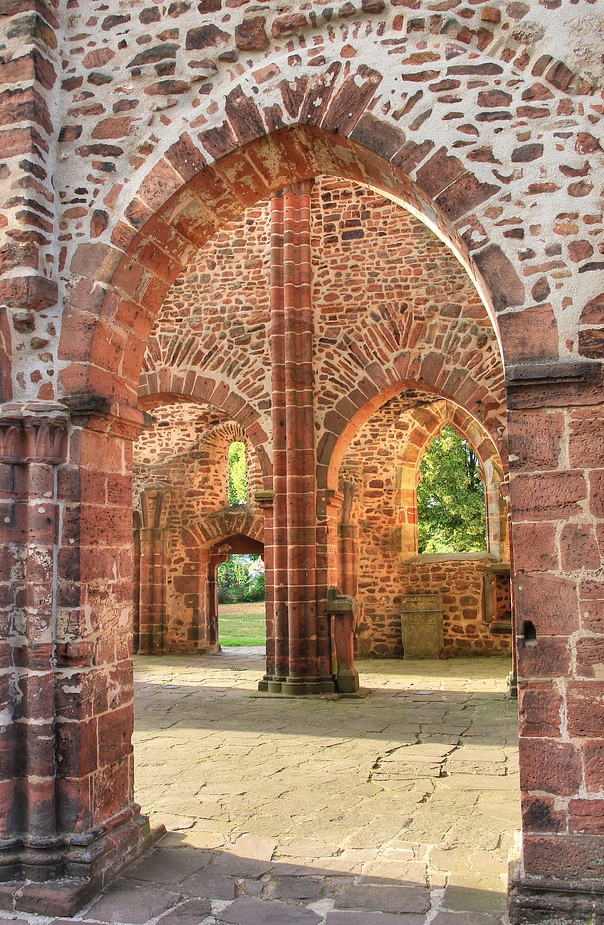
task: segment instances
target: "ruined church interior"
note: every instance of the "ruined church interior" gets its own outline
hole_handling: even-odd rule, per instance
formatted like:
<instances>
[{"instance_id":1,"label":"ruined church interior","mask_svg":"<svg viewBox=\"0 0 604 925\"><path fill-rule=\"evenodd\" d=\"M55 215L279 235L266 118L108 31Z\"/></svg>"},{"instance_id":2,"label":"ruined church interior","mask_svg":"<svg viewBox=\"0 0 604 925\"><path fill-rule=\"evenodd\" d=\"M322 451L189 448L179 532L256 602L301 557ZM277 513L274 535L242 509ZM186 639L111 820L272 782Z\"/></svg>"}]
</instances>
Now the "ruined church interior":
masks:
<instances>
[{"instance_id":1,"label":"ruined church interior","mask_svg":"<svg viewBox=\"0 0 604 925\"><path fill-rule=\"evenodd\" d=\"M0 737L0 905L11 922L20 914L104 922L260 925L274 921L332 925L597 925L604 920L604 424L603 13L595 0L310 0L288 4L242 0L6 0L0 6L0 607L2 617ZM261 755L287 739L296 755L324 739L313 766L326 769L326 803L367 798L401 826L372 843L389 885L365 870L364 838L321 858L322 898L301 891L305 865L286 864L289 891L279 895L263 857L250 876L193 874L201 905L189 908L153 852L181 851L177 812L162 843L135 791L153 795L152 774L171 768L172 753L149 765L154 733L169 729L185 687L200 697L179 724L202 738L180 742L180 767L222 761L233 813L245 773L237 743L261 730ZM482 524L472 547L439 552L426 545L420 497L425 461L444 434L452 434L471 456ZM484 796L456 798L455 787L489 790L487 765L505 782L515 834L474 846L479 876L496 875L505 907L456 900L438 871L445 855L453 885L463 833ZM229 556L260 556L265 578L265 650L246 666L222 647L217 572ZM420 808L434 799L458 842L428 833L406 840L415 816L404 794L414 791ZM146 918L126 918L110 898L126 890L159 890ZM241 446L246 487L232 497L229 458ZM341 744L331 717L351 749L329 777L330 747ZM239 841L204 844L217 869ZM357 733L368 779L350 786ZM311 802L301 771L283 805ZM151 888L129 878L132 864L149 864ZM248 838L255 813L247 808L236 838ZM412 893L391 864L404 856ZM478 756L470 766L453 752L474 747ZM408 739L401 723L406 709L416 722ZM420 762L406 758L406 746L425 748Z\"/></svg>"}]
</instances>

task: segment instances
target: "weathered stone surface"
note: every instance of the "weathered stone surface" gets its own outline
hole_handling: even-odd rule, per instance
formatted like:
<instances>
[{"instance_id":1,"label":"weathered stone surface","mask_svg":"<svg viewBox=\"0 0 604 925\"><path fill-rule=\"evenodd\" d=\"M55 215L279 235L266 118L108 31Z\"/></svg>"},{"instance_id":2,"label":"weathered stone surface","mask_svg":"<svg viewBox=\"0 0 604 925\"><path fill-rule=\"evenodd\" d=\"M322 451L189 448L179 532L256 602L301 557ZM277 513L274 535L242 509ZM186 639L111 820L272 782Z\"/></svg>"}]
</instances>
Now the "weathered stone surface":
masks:
<instances>
[{"instance_id":1,"label":"weathered stone surface","mask_svg":"<svg viewBox=\"0 0 604 925\"><path fill-rule=\"evenodd\" d=\"M130 880L123 880L109 887L101 897L94 902L90 908L90 915L97 921L109 923L121 922L142 925L152 918L158 916L176 903L180 898L180 894L164 890L154 886L133 884Z\"/></svg>"},{"instance_id":2,"label":"weathered stone surface","mask_svg":"<svg viewBox=\"0 0 604 925\"><path fill-rule=\"evenodd\" d=\"M585 760L602 733L598 668L604 609L598 562L604 542L603 478L597 430L576 425L575 409L590 407L601 419L603 330L599 313L602 165L599 124L603 73L592 6L551 0L492 4L405 0L251 6L241 0L173 0L164 9L109 0L95 11L71 3L66 17L52 0L8 0L3 5L0 74L0 349L2 420L2 652L11 728L3 726L9 765L2 790L7 835L52 839L106 831L106 848L126 860L136 841L114 842L112 826L133 819L131 768L130 606L134 593L142 600L142 638L192 651L211 625L205 554L228 526L258 535L265 515L269 574L275 537L279 569L301 596L269 611L269 644L289 653L278 674L305 674L317 635L323 673L330 672L329 625L321 610L327 585L342 583L363 598L358 637L375 655L401 654L394 617L407 581L430 593L449 588L446 653L502 650L501 628L484 621L481 564L419 567L415 553L417 465L427 441L447 415L476 449L487 480L491 552L505 556L507 513L497 496L498 484L508 494L504 376L512 364L562 363L573 375L519 381L508 374L509 410L544 410L557 426L512 436L509 512L521 529L516 559L521 681L556 681L578 742L577 763L562 764L566 826L545 834L524 825L524 871L538 877L565 871L580 881L603 869L597 805L599 763ZM144 422L136 408L139 376L147 345L151 359L142 394L152 402L206 402L204 425L225 427L217 443L196 450L214 454L213 473L227 438L245 434L262 506L233 518L210 506L181 517L179 539L167 534L147 485L143 582L132 587L130 443ZM237 230L228 223L276 190L323 176L343 178L314 211L323 227L286 210L288 259L278 261L278 220L269 239L259 210ZM420 216L452 247L472 276L472 284L428 234L399 235L376 190ZM272 303L305 312L302 336L289 321L275 336L266 328L266 284L255 301L240 280L272 275ZM54 452L51 434L30 421L55 402L71 409L67 459ZM198 274L191 258L216 231L215 258L182 295L179 273ZM419 405L407 430L394 401L402 393ZM270 509L270 493L284 475L292 503ZM216 780L213 796L244 797L242 782ZM186 312L190 303L222 310L220 322ZM287 361L270 368L269 356L287 335ZM385 455L367 462L375 426ZM29 876L30 855L17 847L19 875ZM167 297L170 305L159 340L153 327ZM293 506L297 534L282 538ZM443 716L433 711L425 728L444 727ZM165 641L160 630L167 612L175 614ZM404 459L387 457L392 445L406 446ZM545 543L541 554L527 548L532 537ZM284 682L308 693L313 681ZM598 698L591 713L583 684ZM62 675L77 673L75 691ZM32 694L31 671L43 687ZM570 744L556 734L553 749ZM437 813L425 825L437 832ZM324 846L338 840L321 832Z\"/></svg>"},{"instance_id":3,"label":"weathered stone surface","mask_svg":"<svg viewBox=\"0 0 604 925\"><path fill-rule=\"evenodd\" d=\"M150 854L129 869L127 876L134 880L139 880L157 883L172 884L180 883L188 877L207 866L211 859L211 855L203 851L184 852L180 849L158 847Z\"/></svg>"},{"instance_id":4,"label":"weathered stone surface","mask_svg":"<svg viewBox=\"0 0 604 925\"><path fill-rule=\"evenodd\" d=\"M430 906L429 892L424 888L405 886L364 886L346 885L336 900L336 908L370 912L379 911L391 913L408 913L421 914L427 912Z\"/></svg>"},{"instance_id":5,"label":"weathered stone surface","mask_svg":"<svg viewBox=\"0 0 604 925\"><path fill-rule=\"evenodd\" d=\"M223 911L217 914L217 921L234 925L288 925L316 925L322 920L317 914L304 908L291 906L277 902L270 902L252 899L241 898L236 900Z\"/></svg>"}]
</instances>

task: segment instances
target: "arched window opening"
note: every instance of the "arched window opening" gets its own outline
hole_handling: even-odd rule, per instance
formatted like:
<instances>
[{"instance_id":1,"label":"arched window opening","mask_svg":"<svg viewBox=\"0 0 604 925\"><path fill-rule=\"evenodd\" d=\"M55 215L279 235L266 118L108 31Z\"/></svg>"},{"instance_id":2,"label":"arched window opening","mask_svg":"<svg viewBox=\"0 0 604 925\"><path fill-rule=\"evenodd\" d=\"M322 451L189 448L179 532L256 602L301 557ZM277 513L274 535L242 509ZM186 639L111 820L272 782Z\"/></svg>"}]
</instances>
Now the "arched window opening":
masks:
<instances>
[{"instance_id":1,"label":"arched window opening","mask_svg":"<svg viewBox=\"0 0 604 925\"><path fill-rule=\"evenodd\" d=\"M221 647L244 646L260 646L266 644L265 595L265 578L264 563L260 554L233 554L217 566L217 582L219 621L219 642Z\"/></svg>"},{"instance_id":2,"label":"arched window opening","mask_svg":"<svg viewBox=\"0 0 604 925\"><path fill-rule=\"evenodd\" d=\"M228 452L228 502L230 505L235 504L246 504L248 495L248 480L245 449L245 444L239 441L235 441L230 444Z\"/></svg>"},{"instance_id":3,"label":"arched window opening","mask_svg":"<svg viewBox=\"0 0 604 925\"><path fill-rule=\"evenodd\" d=\"M446 424L431 443L420 464L420 480L417 490L418 530L418 553L441 553L482 552L486 550L486 527L484 486L480 476L479 460L468 442L458 434L450 424Z\"/></svg>"}]
</instances>

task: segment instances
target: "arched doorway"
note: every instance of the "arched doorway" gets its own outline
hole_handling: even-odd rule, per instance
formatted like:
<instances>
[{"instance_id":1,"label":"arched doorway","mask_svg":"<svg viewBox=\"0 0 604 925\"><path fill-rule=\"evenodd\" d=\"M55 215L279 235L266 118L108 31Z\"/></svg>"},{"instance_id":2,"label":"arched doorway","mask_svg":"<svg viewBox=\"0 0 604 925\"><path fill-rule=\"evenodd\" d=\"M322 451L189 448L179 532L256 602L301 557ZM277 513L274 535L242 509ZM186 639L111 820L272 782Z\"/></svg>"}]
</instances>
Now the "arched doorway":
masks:
<instances>
[{"instance_id":1,"label":"arched doorway","mask_svg":"<svg viewBox=\"0 0 604 925\"><path fill-rule=\"evenodd\" d=\"M600 837L581 821L600 791L589 760L602 732L593 721L585 722L584 697L599 696L592 658L577 659L579 633L597 631L598 575L582 576L582 564L561 548L561 536L586 535L592 563L598 552L595 520L600 519L598 461L584 446L583 433L599 426L601 393L598 305L591 240L579 238L564 253L548 252L558 221L571 237L583 233L597 211L596 185L582 175L579 157L600 157L587 110L594 86L570 67L543 54L541 39L525 42L509 17L527 15L515 6L479 26L479 7L464 20L403 13L377 3L359 15L366 26L360 47L352 35L343 63L320 54L301 85L296 80L303 56L286 47L308 29L333 48L348 27L346 7L337 16L338 30L307 14L290 21L271 11L269 32L260 23L258 47L234 28L233 51L214 92L194 96L180 84L157 90L157 72L143 73L144 59L134 63L126 40L116 42L117 63L138 69L151 98L171 89L183 103L158 117L171 126L162 143L154 133L142 144L106 145L91 138L59 178L67 198L74 179L104 178L119 157L120 175L91 214L91 241L65 237L55 273L52 253L36 277L36 254L27 250L24 278L6 288L11 299L56 312L58 277L66 267L70 275L57 365L45 365L32 380L16 349L12 353L16 408L4 409L5 463L22 466L27 476L6 488L7 497L31 508L30 536L53 550L36 594L52 641L52 659L33 629L28 637L58 695L48 700L44 717L55 729L78 728L76 754L88 754L90 737L99 746L94 768L65 761L57 778L55 754L67 756L58 733L52 748L42 746L37 775L11 764L6 790L14 793L21 825L42 837L122 826L122 847L139 845L128 772L129 745L108 751L102 732L128 722L128 697L91 719L85 694L68 717L62 701L77 667L103 704L109 668L128 674L131 543L129 444L142 419L135 409L139 368L152 319L181 266L215 227L271 191L325 172L366 182L402 201L439 229L472 270L500 330L504 348L515 472L511 493L517 571L523 575L518 606L530 610L538 642L522 651L522 684L531 717L539 705L566 702L572 741L556 720L549 735L535 734L535 724L523 726L522 759L525 815L523 891L547 889L552 856L556 861L555 875L574 877L567 890L583 904L590 873L599 869ZM69 507L58 541L36 533L38 466L65 467L62 485L48 489L54 511ZM425 69L412 54L403 79L382 67L383 58L407 36L407 45L440 64ZM459 105L439 96L454 88L473 114L456 135L457 114L441 120L442 106ZM302 608L286 628L291 638L304 639L313 608ZM37 869L55 875L76 852L70 843ZM236 418L243 420L250 407L224 382L219 385ZM554 112L577 120L567 139L555 139ZM21 831L10 872L31 870ZM531 220L533 206L551 194L552 207L540 223ZM550 182L538 174L548 155L561 176ZM35 731L23 724L14 727L36 755ZM211 386L193 373L186 388L203 396ZM441 58L443 34L453 39L455 63ZM187 63L204 37L194 30L184 50ZM310 655L313 669L323 670L325 653L319 645ZM260 446L263 437L252 412L247 433ZM380 369L366 371L370 390L382 388ZM83 112L89 134L97 131L98 111ZM275 659L275 673L286 678L290 667L289 657ZM230 69L243 42L251 62ZM47 10L50 32L70 31ZM559 452L563 428L570 428L568 455ZM573 277L572 297L559 279L560 269ZM323 448L338 439L339 423L334 420ZM81 778L87 778L81 803L71 797ZM40 803L23 795L30 775ZM268 71L258 67L268 47L274 58ZM505 82L492 96L482 79ZM534 770L544 766L556 769L544 782ZM426 90L409 97L408 84L425 83ZM27 542L7 513L18 546ZM288 209L306 193L290 189ZM22 652L11 671L20 685ZM29 397L59 405L27 407ZM578 213L568 226L568 195ZM282 608L276 638L286 639ZM534 536L539 535L544 553L534 556ZM472 157L460 160L467 134ZM278 561L274 569L295 570L295 563ZM110 120L100 134L124 129ZM45 146L36 142L36 156L45 162ZM562 800L563 823L551 814ZM67 227L83 218L65 214ZM10 647L23 649L19 633ZM573 323L563 320L572 303ZM59 618L58 588L65 602ZM41 188L51 171L40 171ZM29 583L39 581L32 564ZM117 26L109 15L106 32ZM12 816L6 832L16 833ZM52 385L59 368L59 391ZM515 130L499 132L508 121Z\"/></svg>"},{"instance_id":2,"label":"arched doorway","mask_svg":"<svg viewBox=\"0 0 604 925\"><path fill-rule=\"evenodd\" d=\"M219 566L226 563L231 557L252 556L263 558L264 548L262 543L249 537L238 535L220 541L210 548L208 566L208 601L209 625L207 633L206 652L220 651L219 591L217 570ZM236 598L233 603L237 603ZM200 648L200 652L205 651Z\"/></svg>"}]
</instances>

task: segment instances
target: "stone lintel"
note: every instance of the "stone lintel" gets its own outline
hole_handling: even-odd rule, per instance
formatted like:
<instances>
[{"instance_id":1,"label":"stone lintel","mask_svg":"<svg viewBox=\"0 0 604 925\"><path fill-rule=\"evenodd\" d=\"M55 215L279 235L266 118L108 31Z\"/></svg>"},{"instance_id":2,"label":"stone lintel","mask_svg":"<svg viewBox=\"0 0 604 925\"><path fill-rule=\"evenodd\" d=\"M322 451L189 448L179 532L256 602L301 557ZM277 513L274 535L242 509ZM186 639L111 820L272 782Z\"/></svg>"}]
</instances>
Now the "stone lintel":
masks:
<instances>
[{"instance_id":1,"label":"stone lintel","mask_svg":"<svg viewBox=\"0 0 604 925\"><path fill-rule=\"evenodd\" d=\"M519 410L548 407L566 407L576 405L594 405L604 401L604 380L602 364L596 361L584 360L561 360L557 358L525 361L506 366L506 385L509 410Z\"/></svg>"}]
</instances>

